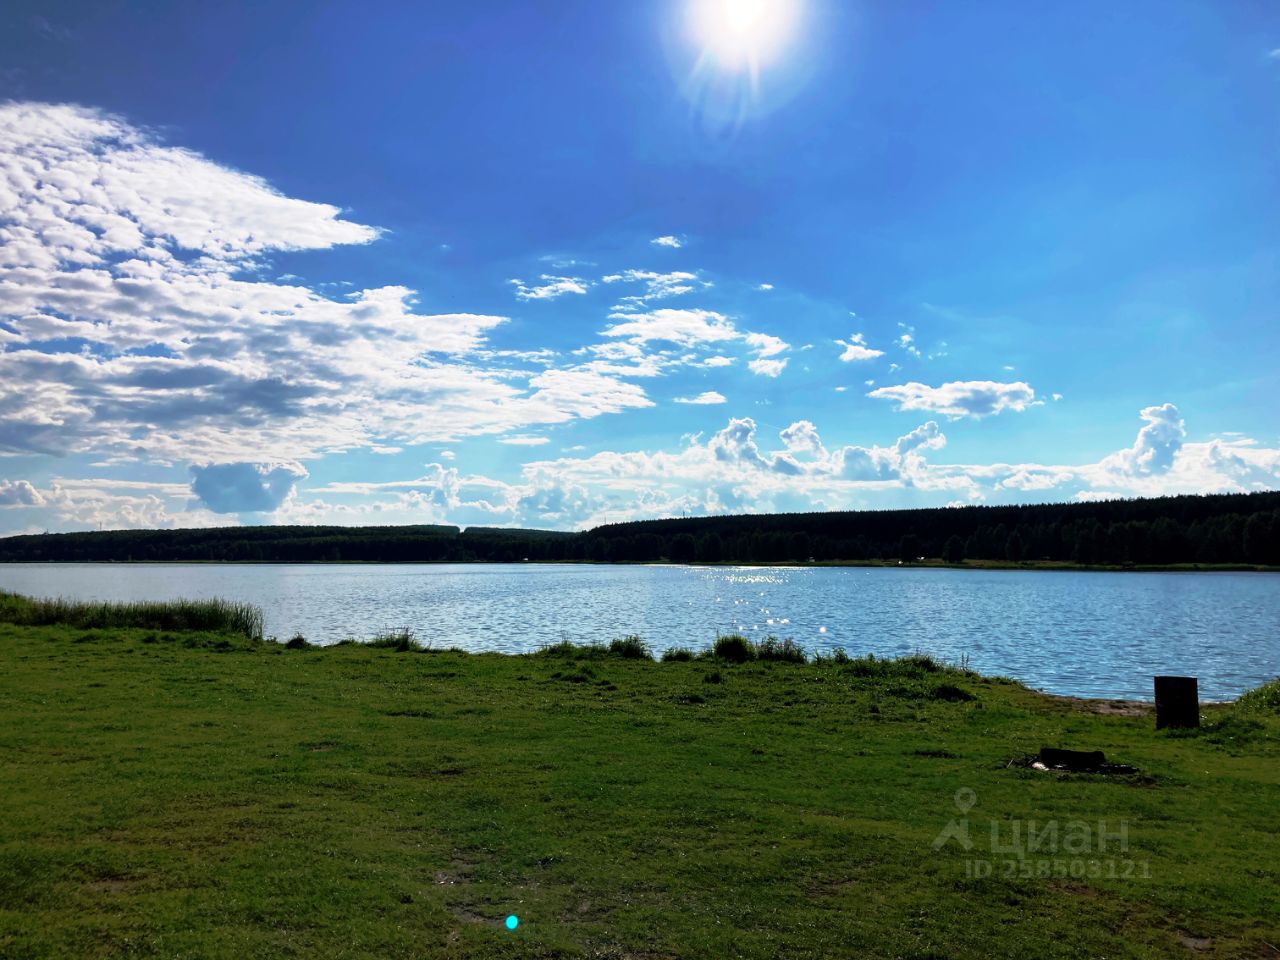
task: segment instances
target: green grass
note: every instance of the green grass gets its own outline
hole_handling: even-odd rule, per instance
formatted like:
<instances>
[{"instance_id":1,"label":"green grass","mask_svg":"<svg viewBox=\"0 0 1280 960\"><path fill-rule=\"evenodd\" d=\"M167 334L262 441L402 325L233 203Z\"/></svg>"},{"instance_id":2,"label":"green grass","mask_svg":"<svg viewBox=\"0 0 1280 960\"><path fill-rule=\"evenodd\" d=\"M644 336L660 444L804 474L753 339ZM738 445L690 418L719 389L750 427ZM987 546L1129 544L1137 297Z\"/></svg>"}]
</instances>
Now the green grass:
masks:
<instances>
[{"instance_id":1,"label":"green grass","mask_svg":"<svg viewBox=\"0 0 1280 960\"><path fill-rule=\"evenodd\" d=\"M1269 714L1273 716L1280 715L1280 678L1252 690L1243 695L1237 702L1237 711L1245 715L1254 714Z\"/></svg>"},{"instance_id":2,"label":"green grass","mask_svg":"<svg viewBox=\"0 0 1280 960\"><path fill-rule=\"evenodd\" d=\"M252 640L262 639L263 617L261 610L253 605L218 599L189 601L115 603L76 601L59 598L37 599L0 591L0 622L31 626L59 624L89 629L137 628L167 631L200 631L238 634Z\"/></svg>"},{"instance_id":3,"label":"green grass","mask_svg":"<svg viewBox=\"0 0 1280 960\"><path fill-rule=\"evenodd\" d=\"M235 633L1 623L0 636L0 957L711 958L1267 957L1280 942L1280 722L1273 685L1233 706L1206 706L1207 727L1189 735L1155 731L1152 715L1110 715L925 658L798 662L701 656L659 663L604 646L563 646L525 657L424 652L361 644L295 650ZM1126 823L1127 849L1081 856L1032 854L1024 861L991 853L989 829L1099 822ZM1040 773L1018 763L1044 745L1097 749L1141 772L1126 778ZM970 821L974 850L933 842L953 818ZM968 860L993 862L992 876L976 876ZM1100 867L1071 877L1073 859ZM514 933L500 925L509 912L522 918ZM971 790L972 805L956 807L957 790Z\"/></svg>"}]
</instances>

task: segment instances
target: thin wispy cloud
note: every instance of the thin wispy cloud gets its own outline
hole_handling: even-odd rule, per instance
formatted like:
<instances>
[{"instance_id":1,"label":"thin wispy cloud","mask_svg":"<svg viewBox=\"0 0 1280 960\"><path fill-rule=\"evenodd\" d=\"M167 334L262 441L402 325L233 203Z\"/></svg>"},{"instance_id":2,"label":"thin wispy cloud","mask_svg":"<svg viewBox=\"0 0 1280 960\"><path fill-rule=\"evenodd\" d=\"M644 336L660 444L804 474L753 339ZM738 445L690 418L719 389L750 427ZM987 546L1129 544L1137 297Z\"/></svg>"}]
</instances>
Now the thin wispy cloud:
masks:
<instances>
[{"instance_id":1,"label":"thin wispy cloud","mask_svg":"<svg viewBox=\"0 0 1280 960\"><path fill-rule=\"evenodd\" d=\"M522 300L552 300L566 294L574 294L583 295L587 293L590 283L578 277L566 277L542 274L537 282L528 284L518 279L512 279L508 282L516 288L516 298Z\"/></svg>"},{"instance_id":2,"label":"thin wispy cloud","mask_svg":"<svg viewBox=\"0 0 1280 960\"><path fill-rule=\"evenodd\" d=\"M680 404L701 405L710 405L723 404L727 402L725 396L716 391L707 391L692 397L678 397L673 401Z\"/></svg>"}]
</instances>

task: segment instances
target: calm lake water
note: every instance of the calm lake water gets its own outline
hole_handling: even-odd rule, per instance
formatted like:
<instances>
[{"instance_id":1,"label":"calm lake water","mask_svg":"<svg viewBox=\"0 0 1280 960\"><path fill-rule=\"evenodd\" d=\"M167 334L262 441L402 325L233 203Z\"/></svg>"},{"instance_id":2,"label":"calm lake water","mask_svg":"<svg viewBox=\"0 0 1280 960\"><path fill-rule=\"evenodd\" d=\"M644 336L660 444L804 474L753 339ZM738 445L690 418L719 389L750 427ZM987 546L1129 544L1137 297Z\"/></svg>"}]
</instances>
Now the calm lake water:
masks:
<instances>
[{"instance_id":1,"label":"calm lake water","mask_svg":"<svg viewBox=\"0 0 1280 960\"><path fill-rule=\"evenodd\" d=\"M564 639L591 643L636 632L658 651L673 645L706 648L719 632L740 631L752 637L791 637L811 651L843 648L851 654L890 656L922 651L953 661L966 657L973 670L1015 677L1045 691L1071 695L1151 699L1151 675L1163 673L1198 675L1203 699L1226 699L1280 674L1280 575L1239 573L1111 573L872 568L793 568L500 564L467 565L0 564L0 588L31 595L113 600L223 597L251 602L264 608L267 633L286 638L299 631L315 643L370 635L384 628L410 627L423 642L478 651L524 652Z\"/></svg>"}]
</instances>

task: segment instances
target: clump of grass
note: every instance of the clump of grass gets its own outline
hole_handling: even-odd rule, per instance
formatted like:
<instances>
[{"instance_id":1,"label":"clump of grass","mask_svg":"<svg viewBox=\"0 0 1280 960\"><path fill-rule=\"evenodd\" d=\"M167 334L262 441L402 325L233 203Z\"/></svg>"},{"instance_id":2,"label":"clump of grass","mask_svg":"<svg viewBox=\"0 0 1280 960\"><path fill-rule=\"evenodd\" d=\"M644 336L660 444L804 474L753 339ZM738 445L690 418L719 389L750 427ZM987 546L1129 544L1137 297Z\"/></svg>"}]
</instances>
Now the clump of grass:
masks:
<instances>
[{"instance_id":1,"label":"clump of grass","mask_svg":"<svg viewBox=\"0 0 1280 960\"><path fill-rule=\"evenodd\" d=\"M0 621L25 626L65 625L85 630L131 628L169 631L223 633L239 634L253 641L261 641L263 633L263 613L254 605L220 599L120 603L70 600L63 598L37 599L0 591Z\"/></svg>"},{"instance_id":2,"label":"clump of grass","mask_svg":"<svg viewBox=\"0 0 1280 960\"><path fill-rule=\"evenodd\" d=\"M833 664L839 666L847 665L850 661L850 657L842 647L838 647L829 653L816 652L811 661L816 665L828 665Z\"/></svg>"},{"instance_id":3,"label":"clump of grass","mask_svg":"<svg viewBox=\"0 0 1280 960\"><path fill-rule=\"evenodd\" d=\"M687 662L694 660L694 654L691 650L681 647L670 647L662 654L661 659L664 662Z\"/></svg>"},{"instance_id":4,"label":"clump of grass","mask_svg":"<svg viewBox=\"0 0 1280 960\"><path fill-rule=\"evenodd\" d=\"M941 663L928 655L920 654L895 658L877 658L873 653L864 657L848 658L842 668L848 673L855 676L874 678L917 678L946 671L962 672Z\"/></svg>"},{"instance_id":5,"label":"clump of grass","mask_svg":"<svg viewBox=\"0 0 1280 960\"><path fill-rule=\"evenodd\" d=\"M756 646L756 657L760 660L777 661L795 663L807 663L807 658L803 649L790 638L779 641L776 637L770 636Z\"/></svg>"},{"instance_id":6,"label":"clump of grass","mask_svg":"<svg viewBox=\"0 0 1280 960\"><path fill-rule=\"evenodd\" d=\"M287 649L308 649L312 646L301 633L297 633L284 644Z\"/></svg>"},{"instance_id":7,"label":"clump of grass","mask_svg":"<svg viewBox=\"0 0 1280 960\"><path fill-rule=\"evenodd\" d=\"M719 670L713 670L703 676L703 682L709 684L721 684L723 681L723 676Z\"/></svg>"},{"instance_id":8,"label":"clump of grass","mask_svg":"<svg viewBox=\"0 0 1280 960\"><path fill-rule=\"evenodd\" d=\"M756 648L748 639L738 634L730 634L717 637L713 649L713 655L718 659L734 663L741 663L756 659Z\"/></svg>"},{"instance_id":9,"label":"clump of grass","mask_svg":"<svg viewBox=\"0 0 1280 960\"><path fill-rule=\"evenodd\" d=\"M652 659L651 653L646 645L638 635L630 635L625 637L612 640L608 647L608 653L627 659Z\"/></svg>"},{"instance_id":10,"label":"clump of grass","mask_svg":"<svg viewBox=\"0 0 1280 960\"><path fill-rule=\"evenodd\" d=\"M605 651L599 644L576 644L567 640L548 645L542 647L532 655L551 658L589 658L602 656Z\"/></svg>"},{"instance_id":11,"label":"clump of grass","mask_svg":"<svg viewBox=\"0 0 1280 960\"><path fill-rule=\"evenodd\" d=\"M399 652L421 652L424 648L410 629L405 628L398 630L385 631L364 642L365 646L382 649L389 649Z\"/></svg>"},{"instance_id":12,"label":"clump of grass","mask_svg":"<svg viewBox=\"0 0 1280 960\"><path fill-rule=\"evenodd\" d=\"M629 659L653 659L649 649L639 636L630 635L612 641L607 645L597 643L589 644L576 644L567 640L545 646L539 649L533 656L553 658L591 659L599 659L607 657L619 657Z\"/></svg>"}]
</instances>

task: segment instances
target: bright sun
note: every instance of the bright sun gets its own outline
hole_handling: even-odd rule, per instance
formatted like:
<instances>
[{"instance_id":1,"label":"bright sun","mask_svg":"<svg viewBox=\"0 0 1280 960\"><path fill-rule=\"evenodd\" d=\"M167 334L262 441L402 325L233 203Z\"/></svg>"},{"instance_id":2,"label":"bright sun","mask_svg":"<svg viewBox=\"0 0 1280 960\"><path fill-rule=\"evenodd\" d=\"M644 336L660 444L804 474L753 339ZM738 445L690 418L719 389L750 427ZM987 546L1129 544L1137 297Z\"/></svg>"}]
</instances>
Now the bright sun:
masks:
<instances>
[{"instance_id":1,"label":"bright sun","mask_svg":"<svg viewBox=\"0 0 1280 960\"><path fill-rule=\"evenodd\" d=\"M733 71L747 70L754 73L774 58L786 42L794 28L800 0L690 0L690 24L706 55L713 59L721 69Z\"/></svg>"}]
</instances>

